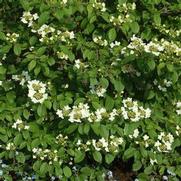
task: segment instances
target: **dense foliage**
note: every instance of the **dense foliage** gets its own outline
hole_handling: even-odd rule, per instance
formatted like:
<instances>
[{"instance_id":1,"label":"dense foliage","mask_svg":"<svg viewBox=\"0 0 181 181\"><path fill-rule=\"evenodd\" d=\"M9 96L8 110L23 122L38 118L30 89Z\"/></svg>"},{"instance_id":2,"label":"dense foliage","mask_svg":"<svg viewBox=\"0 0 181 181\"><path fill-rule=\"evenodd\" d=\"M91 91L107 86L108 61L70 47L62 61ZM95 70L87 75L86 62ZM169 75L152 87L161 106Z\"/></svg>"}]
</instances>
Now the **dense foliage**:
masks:
<instances>
[{"instance_id":1,"label":"dense foliage","mask_svg":"<svg viewBox=\"0 0 181 181\"><path fill-rule=\"evenodd\" d=\"M181 63L181 45L180 41L181 35L181 0L107 0L103 1L89 0L0 0L0 156L1 160L0 169L0 178L7 181L14 180L74 180L78 181L95 180L113 180L111 169L114 162L130 163L136 179L143 181L151 180L158 181L163 179L177 181L181 179Z\"/></svg>"}]
</instances>

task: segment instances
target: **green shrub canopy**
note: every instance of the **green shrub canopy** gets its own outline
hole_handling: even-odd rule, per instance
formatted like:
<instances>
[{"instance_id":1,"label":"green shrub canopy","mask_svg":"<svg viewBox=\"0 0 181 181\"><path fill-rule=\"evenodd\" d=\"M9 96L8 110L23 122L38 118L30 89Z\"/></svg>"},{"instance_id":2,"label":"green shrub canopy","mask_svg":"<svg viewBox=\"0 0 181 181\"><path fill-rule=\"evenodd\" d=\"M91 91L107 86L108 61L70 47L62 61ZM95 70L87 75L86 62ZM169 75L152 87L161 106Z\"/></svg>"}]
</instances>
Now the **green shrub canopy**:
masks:
<instances>
[{"instance_id":1,"label":"green shrub canopy","mask_svg":"<svg viewBox=\"0 0 181 181\"><path fill-rule=\"evenodd\" d=\"M77 181L96 180L101 181L114 179L114 167L120 163L130 164L133 175L132 180L146 181L152 180L156 181L167 180L179 181L181 177L181 161L180 156L181 136L181 45L180 41L181 35L181 0L107 0L103 1L93 0L0 0L0 159L0 179L8 181L15 180L46 180Z\"/></svg>"}]
</instances>

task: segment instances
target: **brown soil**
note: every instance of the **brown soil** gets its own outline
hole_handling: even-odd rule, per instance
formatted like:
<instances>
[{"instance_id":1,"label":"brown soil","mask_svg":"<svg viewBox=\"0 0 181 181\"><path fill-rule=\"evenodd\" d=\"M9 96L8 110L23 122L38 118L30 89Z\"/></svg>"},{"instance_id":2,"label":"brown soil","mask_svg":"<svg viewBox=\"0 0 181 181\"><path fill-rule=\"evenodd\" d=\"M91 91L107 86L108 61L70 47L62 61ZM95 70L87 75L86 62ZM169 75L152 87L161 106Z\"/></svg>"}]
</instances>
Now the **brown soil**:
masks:
<instances>
[{"instance_id":1,"label":"brown soil","mask_svg":"<svg viewBox=\"0 0 181 181\"><path fill-rule=\"evenodd\" d=\"M113 172L113 180L120 181L133 181L137 174L131 170L132 168L132 163L130 162L126 162L118 161L116 162L115 162L110 170Z\"/></svg>"}]
</instances>

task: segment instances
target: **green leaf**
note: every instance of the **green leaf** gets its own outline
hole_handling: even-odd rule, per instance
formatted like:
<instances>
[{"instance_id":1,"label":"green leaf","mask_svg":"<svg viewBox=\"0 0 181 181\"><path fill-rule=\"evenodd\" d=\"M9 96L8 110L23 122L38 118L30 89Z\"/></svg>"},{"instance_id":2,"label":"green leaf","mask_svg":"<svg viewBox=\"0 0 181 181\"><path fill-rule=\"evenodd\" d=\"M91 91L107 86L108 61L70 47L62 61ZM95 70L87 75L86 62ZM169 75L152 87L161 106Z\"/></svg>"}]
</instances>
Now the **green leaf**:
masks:
<instances>
[{"instance_id":1,"label":"green leaf","mask_svg":"<svg viewBox=\"0 0 181 181\"><path fill-rule=\"evenodd\" d=\"M4 68L1 64L0 67L0 74L5 74L6 72L6 68Z\"/></svg>"},{"instance_id":2,"label":"green leaf","mask_svg":"<svg viewBox=\"0 0 181 181\"><path fill-rule=\"evenodd\" d=\"M83 167L83 169L82 167L80 171L86 175L90 176L90 175L94 173L94 170L88 167Z\"/></svg>"},{"instance_id":3,"label":"green leaf","mask_svg":"<svg viewBox=\"0 0 181 181\"><path fill-rule=\"evenodd\" d=\"M109 130L107 126L105 125L100 125L100 127L99 131L101 136L105 138L108 138L109 136Z\"/></svg>"},{"instance_id":4,"label":"green leaf","mask_svg":"<svg viewBox=\"0 0 181 181\"><path fill-rule=\"evenodd\" d=\"M121 80L113 80L112 82L116 91L120 93L124 90L124 86Z\"/></svg>"},{"instance_id":5,"label":"green leaf","mask_svg":"<svg viewBox=\"0 0 181 181\"><path fill-rule=\"evenodd\" d=\"M14 46L14 50L13 48L15 55L19 56L21 53L21 48L20 44L15 44Z\"/></svg>"},{"instance_id":6,"label":"green leaf","mask_svg":"<svg viewBox=\"0 0 181 181\"><path fill-rule=\"evenodd\" d=\"M16 157L17 161L21 163L24 163L25 161L25 155L21 152L20 151Z\"/></svg>"},{"instance_id":7,"label":"green leaf","mask_svg":"<svg viewBox=\"0 0 181 181\"><path fill-rule=\"evenodd\" d=\"M112 163L115 157L116 156L114 156L111 154L106 154L105 159L106 163L108 164Z\"/></svg>"},{"instance_id":8,"label":"green leaf","mask_svg":"<svg viewBox=\"0 0 181 181\"><path fill-rule=\"evenodd\" d=\"M112 110L114 106L114 102L113 98L112 98L109 96L106 97L105 106L106 110Z\"/></svg>"},{"instance_id":9,"label":"green leaf","mask_svg":"<svg viewBox=\"0 0 181 181\"><path fill-rule=\"evenodd\" d=\"M153 170L152 166L149 166L144 169L144 173L146 173L148 175L152 173L153 171Z\"/></svg>"},{"instance_id":10,"label":"green leaf","mask_svg":"<svg viewBox=\"0 0 181 181\"><path fill-rule=\"evenodd\" d=\"M33 164L33 170L35 171L39 171L41 165L41 161L38 160L34 162L36 163Z\"/></svg>"},{"instance_id":11,"label":"green leaf","mask_svg":"<svg viewBox=\"0 0 181 181\"><path fill-rule=\"evenodd\" d=\"M0 32L0 40L6 40L6 35L2 32Z\"/></svg>"},{"instance_id":12,"label":"green leaf","mask_svg":"<svg viewBox=\"0 0 181 181\"><path fill-rule=\"evenodd\" d=\"M133 171L137 171L141 169L142 165L140 161L136 161L133 165Z\"/></svg>"},{"instance_id":13,"label":"green leaf","mask_svg":"<svg viewBox=\"0 0 181 181\"><path fill-rule=\"evenodd\" d=\"M91 127L94 132L96 135L100 135L100 123L94 123L90 125L92 126Z\"/></svg>"},{"instance_id":14,"label":"green leaf","mask_svg":"<svg viewBox=\"0 0 181 181\"><path fill-rule=\"evenodd\" d=\"M93 151L93 156L94 160L100 163L102 162L102 156L100 152L96 151L94 153Z\"/></svg>"},{"instance_id":15,"label":"green leaf","mask_svg":"<svg viewBox=\"0 0 181 181\"><path fill-rule=\"evenodd\" d=\"M45 175L48 171L48 165L45 161L40 167L40 173L41 175Z\"/></svg>"},{"instance_id":16,"label":"green leaf","mask_svg":"<svg viewBox=\"0 0 181 181\"><path fill-rule=\"evenodd\" d=\"M148 62L147 63L150 69L150 70L154 70L156 65L154 60L148 60Z\"/></svg>"},{"instance_id":17,"label":"green leaf","mask_svg":"<svg viewBox=\"0 0 181 181\"><path fill-rule=\"evenodd\" d=\"M153 99L155 96L155 94L153 90L149 90L149 91L146 95L146 99L149 100Z\"/></svg>"},{"instance_id":18,"label":"green leaf","mask_svg":"<svg viewBox=\"0 0 181 181\"><path fill-rule=\"evenodd\" d=\"M22 140L22 135L20 133L16 135L14 139L14 144L17 146L21 144L19 143L21 143L23 139Z\"/></svg>"},{"instance_id":19,"label":"green leaf","mask_svg":"<svg viewBox=\"0 0 181 181\"><path fill-rule=\"evenodd\" d=\"M78 127L78 125L72 124L67 128L65 130L66 134L70 134L74 132Z\"/></svg>"},{"instance_id":20,"label":"green leaf","mask_svg":"<svg viewBox=\"0 0 181 181\"><path fill-rule=\"evenodd\" d=\"M84 133L88 135L90 129L90 125L89 124L85 124L83 128Z\"/></svg>"},{"instance_id":21,"label":"green leaf","mask_svg":"<svg viewBox=\"0 0 181 181\"><path fill-rule=\"evenodd\" d=\"M85 156L85 153L82 151L77 150L75 153L75 158L74 159L75 163L78 163L84 160Z\"/></svg>"},{"instance_id":22,"label":"green leaf","mask_svg":"<svg viewBox=\"0 0 181 181\"><path fill-rule=\"evenodd\" d=\"M32 60L28 65L28 70L30 71L34 69L36 65L36 61L34 60Z\"/></svg>"},{"instance_id":23,"label":"green leaf","mask_svg":"<svg viewBox=\"0 0 181 181\"><path fill-rule=\"evenodd\" d=\"M40 16L38 20L39 25L42 25L48 23L47 20L48 22L50 12L48 11L44 12L40 15Z\"/></svg>"},{"instance_id":24,"label":"green leaf","mask_svg":"<svg viewBox=\"0 0 181 181\"><path fill-rule=\"evenodd\" d=\"M46 107L43 105L39 105L38 104L37 113L40 117L45 115L46 113Z\"/></svg>"},{"instance_id":25,"label":"green leaf","mask_svg":"<svg viewBox=\"0 0 181 181\"><path fill-rule=\"evenodd\" d=\"M161 23L161 18L159 13L154 13L154 14L153 18L156 25L160 25Z\"/></svg>"},{"instance_id":26,"label":"green leaf","mask_svg":"<svg viewBox=\"0 0 181 181\"><path fill-rule=\"evenodd\" d=\"M129 148L125 151L123 155L123 159L126 160L132 157L133 155L134 157L134 153L136 149L131 147Z\"/></svg>"},{"instance_id":27,"label":"green leaf","mask_svg":"<svg viewBox=\"0 0 181 181\"><path fill-rule=\"evenodd\" d=\"M140 29L139 26L140 25L136 22L132 22L131 24L130 22L132 32L134 33L138 33Z\"/></svg>"},{"instance_id":28,"label":"green leaf","mask_svg":"<svg viewBox=\"0 0 181 181\"><path fill-rule=\"evenodd\" d=\"M65 175L68 179L72 174L72 173L71 169L67 166L66 165L63 169L64 176Z\"/></svg>"},{"instance_id":29,"label":"green leaf","mask_svg":"<svg viewBox=\"0 0 181 181\"><path fill-rule=\"evenodd\" d=\"M115 40L117 35L115 28L113 28L109 30L108 33L108 37L111 42Z\"/></svg>"},{"instance_id":30,"label":"green leaf","mask_svg":"<svg viewBox=\"0 0 181 181\"><path fill-rule=\"evenodd\" d=\"M26 109L24 109L23 114L23 115L27 120L29 118L30 114L30 112Z\"/></svg>"}]
</instances>

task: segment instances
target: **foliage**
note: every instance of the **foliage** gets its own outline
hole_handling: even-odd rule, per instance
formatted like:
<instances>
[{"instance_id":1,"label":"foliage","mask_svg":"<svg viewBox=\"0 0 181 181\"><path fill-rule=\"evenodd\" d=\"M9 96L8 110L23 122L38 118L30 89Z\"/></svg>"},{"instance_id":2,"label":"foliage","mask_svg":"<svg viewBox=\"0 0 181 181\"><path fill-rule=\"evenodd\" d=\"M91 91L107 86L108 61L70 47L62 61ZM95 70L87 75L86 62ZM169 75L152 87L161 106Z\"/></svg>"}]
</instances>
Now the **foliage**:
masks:
<instances>
[{"instance_id":1,"label":"foliage","mask_svg":"<svg viewBox=\"0 0 181 181\"><path fill-rule=\"evenodd\" d=\"M180 62L181 52L180 36L181 32L181 4L179 0L110 0L104 1L88 0L0 0L0 95L0 156L1 160L0 177L5 181L18 180L75 180L79 181L90 180L105 180L107 172L115 160L131 161L133 170L140 181L153 180L161 180L163 176L171 180L178 181L181 176L181 162L180 158L181 134L181 66Z\"/></svg>"}]
</instances>

